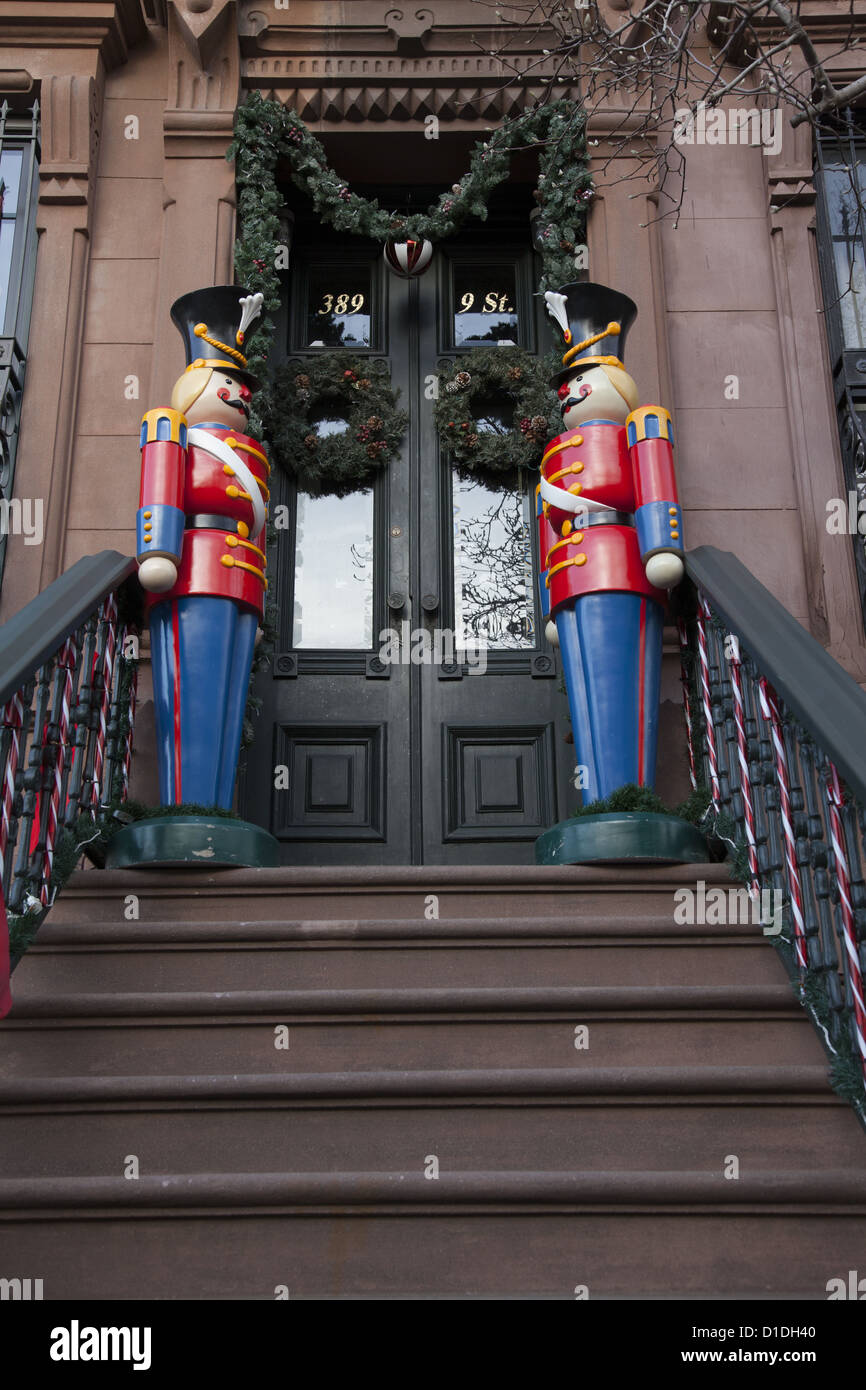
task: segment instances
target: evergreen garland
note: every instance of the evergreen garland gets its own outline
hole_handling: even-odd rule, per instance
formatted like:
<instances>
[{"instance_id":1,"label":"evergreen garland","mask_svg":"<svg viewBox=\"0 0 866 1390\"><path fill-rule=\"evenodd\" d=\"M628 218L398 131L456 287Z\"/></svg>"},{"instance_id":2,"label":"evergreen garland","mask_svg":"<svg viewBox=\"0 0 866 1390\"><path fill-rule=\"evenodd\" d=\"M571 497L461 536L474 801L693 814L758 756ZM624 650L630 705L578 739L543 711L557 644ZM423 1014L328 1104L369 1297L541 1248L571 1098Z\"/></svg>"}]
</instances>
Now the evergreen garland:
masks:
<instances>
[{"instance_id":1,"label":"evergreen garland","mask_svg":"<svg viewBox=\"0 0 866 1390\"><path fill-rule=\"evenodd\" d=\"M534 196L541 211L538 234L543 247L540 290L555 289L575 278L575 248L584 238L586 210L594 192L586 154L585 112L565 98L530 110L494 129L487 140L475 144L468 171L424 213L403 214L389 211L355 193L329 165L324 148L296 113L254 91L238 110L227 159L235 161L240 235L235 248L235 267L239 283L264 295L263 316L250 357L250 369L263 375L274 332L273 314L280 308L280 285L277 267L283 197L277 182L277 166L284 161L296 186L308 196L321 222L383 244L390 239L427 238L435 242L454 234L470 217L486 218L490 193L508 177L512 151L538 146L540 175Z\"/></svg>"}]
</instances>

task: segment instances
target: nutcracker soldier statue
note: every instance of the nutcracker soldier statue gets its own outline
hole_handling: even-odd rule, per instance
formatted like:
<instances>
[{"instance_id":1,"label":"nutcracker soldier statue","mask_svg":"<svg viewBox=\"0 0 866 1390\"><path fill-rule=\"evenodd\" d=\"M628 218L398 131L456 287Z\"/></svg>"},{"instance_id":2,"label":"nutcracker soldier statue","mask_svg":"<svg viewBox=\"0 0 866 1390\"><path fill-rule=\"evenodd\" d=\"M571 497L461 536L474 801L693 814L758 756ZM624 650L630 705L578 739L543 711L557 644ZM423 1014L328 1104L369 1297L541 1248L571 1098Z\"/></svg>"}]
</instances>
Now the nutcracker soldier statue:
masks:
<instances>
[{"instance_id":1,"label":"nutcracker soldier statue","mask_svg":"<svg viewBox=\"0 0 866 1390\"><path fill-rule=\"evenodd\" d=\"M605 798L624 785L652 788L655 774L664 613L668 591L684 575L682 518L673 465L673 433L669 413L660 406L640 406L637 387L623 365L625 338L638 310L627 296L595 283L576 283L545 295L548 312L562 333L563 368L552 378L565 431L545 448L537 493L542 612L556 627L549 634L561 652L584 805ZM536 857L543 863L583 862L604 859L707 859L706 844L693 827L675 817L636 812L581 817L563 823L539 837Z\"/></svg>"},{"instance_id":2,"label":"nutcracker soldier statue","mask_svg":"<svg viewBox=\"0 0 866 1390\"><path fill-rule=\"evenodd\" d=\"M259 383L249 371L244 350L248 330L260 312L262 294L246 295L239 287L223 286L188 293L175 302L170 313L185 342L187 368L173 388L170 407L148 410L141 424L141 484L137 528L139 579L146 592L151 642L160 798L164 807L190 805L227 810L231 807L257 628L264 612L268 461L260 446L247 434L251 395ZM257 865L276 863L276 843L266 831L247 822L204 814L182 814L134 822L116 836L111 845L110 866L177 863Z\"/></svg>"}]
</instances>

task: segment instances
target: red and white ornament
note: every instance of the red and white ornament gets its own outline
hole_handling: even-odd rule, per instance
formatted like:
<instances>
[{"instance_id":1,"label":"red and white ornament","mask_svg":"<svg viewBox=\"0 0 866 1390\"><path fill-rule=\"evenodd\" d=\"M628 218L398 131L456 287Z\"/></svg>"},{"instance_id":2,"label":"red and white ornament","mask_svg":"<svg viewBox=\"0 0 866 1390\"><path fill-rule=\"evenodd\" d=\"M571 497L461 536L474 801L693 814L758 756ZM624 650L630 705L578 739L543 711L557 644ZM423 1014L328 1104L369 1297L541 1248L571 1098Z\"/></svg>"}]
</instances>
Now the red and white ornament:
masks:
<instances>
[{"instance_id":1,"label":"red and white ornament","mask_svg":"<svg viewBox=\"0 0 866 1390\"><path fill-rule=\"evenodd\" d=\"M386 263L391 271L401 278L413 278L425 272L431 263L434 248L432 243L425 239L406 239L404 240L389 240L385 245L383 255Z\"/></svg>"}]
</instances>

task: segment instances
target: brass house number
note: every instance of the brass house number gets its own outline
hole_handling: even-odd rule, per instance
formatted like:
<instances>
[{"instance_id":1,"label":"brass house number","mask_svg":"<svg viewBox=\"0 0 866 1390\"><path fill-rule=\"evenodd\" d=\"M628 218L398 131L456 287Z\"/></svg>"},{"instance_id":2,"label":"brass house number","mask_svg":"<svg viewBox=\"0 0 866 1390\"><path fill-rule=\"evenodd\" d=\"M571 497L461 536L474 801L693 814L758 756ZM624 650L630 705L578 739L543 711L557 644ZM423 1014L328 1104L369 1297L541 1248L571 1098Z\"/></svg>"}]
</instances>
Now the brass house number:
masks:
<instances>
[{"instance_id":1,"label":"brass house number","mask_svg":"<svg viewBox=\"0 0 866 1390\"><path fill-rule=\"evenodd\" d=\"M498 290L490 290L484 294L483 302L480 308L475 309L476 297L474 292L468 291L462 295L460 306L456 313L466 313L472 311L483 313L514 313L513 307L509 300L508 293L503 293Z\"/></svg>"},{"instance_id":2,"label":"brass house number","mask_svg":"<svg viewBox=\"0 0 866 1390\"><path fill-rule=\"evenodd\" d=\"M317 314L321 316L333 314L338 316L357 313L363 308L365 301L365 295L359 292L351 295L347 292L332 293L324 292L322 299L322 306L317 310Z\"/></svg>"}]
</instances>

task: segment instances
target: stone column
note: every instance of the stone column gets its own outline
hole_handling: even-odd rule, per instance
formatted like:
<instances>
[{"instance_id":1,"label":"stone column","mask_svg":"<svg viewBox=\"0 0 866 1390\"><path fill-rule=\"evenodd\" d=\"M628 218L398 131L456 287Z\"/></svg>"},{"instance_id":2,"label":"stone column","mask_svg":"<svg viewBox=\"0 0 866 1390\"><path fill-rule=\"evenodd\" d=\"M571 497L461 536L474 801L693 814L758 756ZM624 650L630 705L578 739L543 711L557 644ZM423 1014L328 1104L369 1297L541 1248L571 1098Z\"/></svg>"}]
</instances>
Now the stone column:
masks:
<instances>
[{"instance_id":1,"label":"stone column","mask_svg":"<svg viewBox=\"0 0 866 1390\"><path fill-rule=\"evenodd\" d=\"M43 500L44 540L42 546L24 545L24 537L10 535L0 603L0 622L16 612L61 572L77 409L93 188L98 148L105 72L125 61L130 50L145 36L146 26L139 0L97 0L88 7L50 3L36 7L25 24L20 6L0 7L0 47L4 52L4 66L15 74L32 78L41 109L41 160L37 219L38 247L32 316L16 469L15 496Z\"/></svg>"},{"instance_id":2,"label":"stone column","mask_svg":"<svg viewBox=\"0 0 866 1390\"><path fill-rule=\"evenodd\" d=\"M812 129L806 124L792 131L786 111L781 112L783 143L778 155L766 158L772 259L792 451L792 461L802 539L811 632L856 680L866 682L866 648L851 537L827 534L827 502L846 495L832 386L816 247L815 192L812 174Z\"/></svg>"},{"instance_id":3,"label":"stone column","mask_svg":"<svg viewBox=\"0 0 866 1390\"><path fill-rule=\"evenodd\" d=\"M168 98L164 116L164 215L150 400L154 405L167 399L184 363L182 344L169 316L172 302L183 293L209 284L230 283L233 277L234 214L234 166L224 158L233 134L234 113L240 97L240 56L234 0L171 0L168 9L169 55Z\"/></svg>"}]
</instances>

